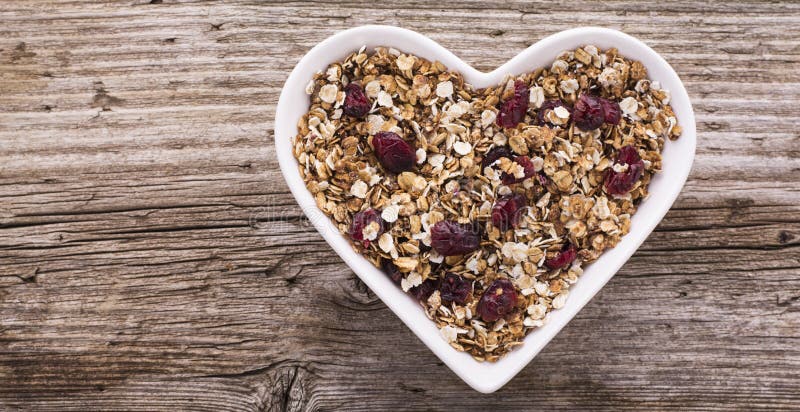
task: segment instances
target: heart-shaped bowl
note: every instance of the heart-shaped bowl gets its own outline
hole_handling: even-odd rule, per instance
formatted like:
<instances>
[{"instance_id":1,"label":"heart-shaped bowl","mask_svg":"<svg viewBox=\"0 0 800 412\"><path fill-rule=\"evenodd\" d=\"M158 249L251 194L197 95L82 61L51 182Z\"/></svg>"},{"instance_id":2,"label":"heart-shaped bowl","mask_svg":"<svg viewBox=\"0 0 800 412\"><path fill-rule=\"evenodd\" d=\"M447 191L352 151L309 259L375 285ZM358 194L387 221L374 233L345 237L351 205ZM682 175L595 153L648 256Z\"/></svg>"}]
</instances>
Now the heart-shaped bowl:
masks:
<instances>
[{"instance_id":1,"label":"heart-shaped bowl","mask_svg":"<svg viewBox=\"0 0 800 412\"><path fill-rule=\"evenodd\" d=\"M685 182L691 169L696 143L695 118L688 94L675 71L659 54L637 39L615 30L592 27L579 28L563 31L540 40L494 71L487 73L478 71L432 40L416 32L391 26L372 25L350 29L336 34L318 44L300 60L285 82L277 107L275 122L275 143L281 170L289 187L306 215L326 241L362 280L438 357L471 387L481 392L490 393L504 385L534 358L543 348L611 278L645 240L673 204ZM564 307L551 313L547 323L529 334L522 345L497 362L478 362L467 354L455 350L442 338L436 325L426 317L421 306L355 250L328 217L319 209L300 175L297 162L292 153L292 139L297 133L297 122L309 108L310 100L304 89L314 74L362 47L387 46L434 61L438 60L451 70L460 72L466 81L478 89L499 84L507 74L515 75L550 66L560 52L591 44L603 49L616 47L622 55L643 63L651 80L658 80L671 94L671 104L683 129L680 139L666 142L663 152L663 171L652 178L649 190L650 196L642 202L632 219L630 232L613 248L604 252L598 260L587 266L576 284L571 286L568 299Z\"/></svg>"}]
</instances>

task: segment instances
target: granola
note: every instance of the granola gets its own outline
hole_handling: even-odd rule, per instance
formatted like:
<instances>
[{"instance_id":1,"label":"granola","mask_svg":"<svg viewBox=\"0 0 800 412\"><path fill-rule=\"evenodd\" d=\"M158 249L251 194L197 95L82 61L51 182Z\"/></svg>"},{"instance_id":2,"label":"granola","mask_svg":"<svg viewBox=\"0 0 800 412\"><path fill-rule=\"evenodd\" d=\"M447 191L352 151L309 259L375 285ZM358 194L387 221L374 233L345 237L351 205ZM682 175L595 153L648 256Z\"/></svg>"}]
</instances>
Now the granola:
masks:
<instances>
[{"instance_id":1,"label":"granola","mask_svg":"<svg viewBox=\"0 0 800 412\"><path fill-rule=\"evenodd\" d=\"M528 332L547 323L549 313L566 305L570 286L575 283L585 267L630 231L631 216L647 193L650 178L661 169L661 151L667 139L677 139L681 133L666 90L647 78L647 68L612 49L602 51L590 45L561 53L551 66L508 78L500 85L476 91L462 76L438 63L382 46L368 52L363 48L317 74L306 86L312 105L299 122L293 148L301 175L319 206L353 242L353 247L418 300L451 346L481 361L495 361L521 343Z\"/></svg>"}]
</instances>

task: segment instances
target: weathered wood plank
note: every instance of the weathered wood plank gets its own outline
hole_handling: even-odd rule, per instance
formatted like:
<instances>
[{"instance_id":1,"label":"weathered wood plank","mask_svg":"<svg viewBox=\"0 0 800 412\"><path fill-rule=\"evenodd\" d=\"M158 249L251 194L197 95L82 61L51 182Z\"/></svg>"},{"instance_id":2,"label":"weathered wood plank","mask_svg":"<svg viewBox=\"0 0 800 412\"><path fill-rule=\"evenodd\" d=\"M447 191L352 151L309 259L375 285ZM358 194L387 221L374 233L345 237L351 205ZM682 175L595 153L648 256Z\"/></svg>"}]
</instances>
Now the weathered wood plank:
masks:
<instances>
[{"instance_id":1,"label":"weathered wood plank","mask_svg":"<svg viewBox=\"0 0 800 412\"><path fill-rule=\"evenodd\" d=\"M797 410L800 406L800 153L800 111L800 31L800 3L633 2L552 4L540 2L360 2L288 3L171 1L87 2L67 1L6 1L0 9L0 409L73 410L284 410L483 409L596 409ZM545 35L580 25L604 25L641 37L670 61L687 85L698 117L698 153L688 185L663 222L613 280L518 377L495 395L475 394L436 359L348 269L308 224L281 179L271 142L274 108L284 80L302 53L335 31L366 23L398 24L427 34L481 70L490 70Z\"/></svg>"}]
</instances>

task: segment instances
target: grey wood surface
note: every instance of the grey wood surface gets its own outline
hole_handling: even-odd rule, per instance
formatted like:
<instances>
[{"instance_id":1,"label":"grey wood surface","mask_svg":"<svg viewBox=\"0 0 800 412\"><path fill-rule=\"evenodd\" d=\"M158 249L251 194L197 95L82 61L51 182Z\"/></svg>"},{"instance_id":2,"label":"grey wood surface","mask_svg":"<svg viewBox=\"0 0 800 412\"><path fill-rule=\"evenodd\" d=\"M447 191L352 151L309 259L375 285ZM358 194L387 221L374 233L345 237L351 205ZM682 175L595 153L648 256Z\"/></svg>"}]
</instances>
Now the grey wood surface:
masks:
<instances>
[{"instance_id":1,"label":"grey wood surface","mask_svg":"<svg viewBox=\"0 0 800 412\"><path fill-rule=\"evenodd\" d=\"M265 3L250 1L3 1L0 5L0 410L483 410L800 409L800 40L800 4L786 2L641 2L637 1L544 3L461 1L427 2ZM692 174L678 201L648 240L599 295L508 385L493 395L475 393L441 363L336 256L306 221L281 178L272 143L273 115L280 89L291 68L309 48L336 31L368 23L395 24L426 34L481 70L494 68L545 35L576 26L601 24L639 37L668 59L687 85L698 119L698 149Z\"/></svg>"}]
</instances>

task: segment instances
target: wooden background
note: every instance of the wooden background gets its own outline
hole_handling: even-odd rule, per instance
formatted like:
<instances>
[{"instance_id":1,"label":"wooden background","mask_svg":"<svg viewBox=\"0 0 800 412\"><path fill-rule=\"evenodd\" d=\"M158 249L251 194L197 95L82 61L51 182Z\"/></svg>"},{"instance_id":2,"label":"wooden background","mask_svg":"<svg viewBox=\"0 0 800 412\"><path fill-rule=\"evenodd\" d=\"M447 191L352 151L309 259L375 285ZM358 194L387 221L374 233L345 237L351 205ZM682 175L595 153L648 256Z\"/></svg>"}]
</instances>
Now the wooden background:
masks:
<instances>
[{"instance_id":1,"label":"wooden background","mask_svg":"<svg viewBox=\"0 0 800 412\"><path fill-rule=\"evenodd\" d=\"M3 1L0 5L0 410L328 410L715 409L800 409L800 26L800 4L687 1L677 3L626 1L595 3L573 1L562 4L475 1L304 3L129 1ZM280 88L296 61L315 44L338 30L369 23L397 24L426 34L480 69L492 69L547 34L586 24L618 28L642 39L670 61L687 85L697 114L699 138L694 169L679 200L649 239L608 285L521 374L494 395L475 393L450 371L362 284L305 220L279 173L272 141L273 116Z\"/></svg>"}]
</instances>

